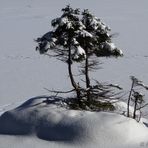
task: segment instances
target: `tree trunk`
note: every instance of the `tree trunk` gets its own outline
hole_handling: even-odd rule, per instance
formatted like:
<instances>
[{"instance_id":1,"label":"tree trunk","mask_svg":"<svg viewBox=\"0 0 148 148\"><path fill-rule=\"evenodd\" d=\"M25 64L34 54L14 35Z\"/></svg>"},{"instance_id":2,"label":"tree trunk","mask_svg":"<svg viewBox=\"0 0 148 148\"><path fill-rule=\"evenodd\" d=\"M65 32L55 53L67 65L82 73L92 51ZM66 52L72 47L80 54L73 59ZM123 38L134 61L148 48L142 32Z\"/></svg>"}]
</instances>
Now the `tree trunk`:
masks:
<instances>
[{"instance_id":1,"label":"tree trunk","mask_svg":"<svg viewBox=\"0 0 148 148\"><path fill-rule=\"evenodd\" d=\"M73 76L72 71L72 65L71 67L72 63L71 52L71 47L69 46L68 60L68 70L71 83L76 92L79 103L80 106L80 92L79 87L76 83Z\"/></svg>"},{"instance_id":2,"label":"tree trunk","mask_svg":"<svg viewBox=\"0 0 148 148\"><path fill-rule=\"evenodd\" d=\"M135 102L133 115L133 119L136 119L136 115L137 107L138 98L135 98Z\"/></svg>"},{"instance_id":3,"label":"tree trunk","mask_svg":"<svg viewBox=\"0 0 148 148\"><path fill-rule=\"evenodd\" d=\"M129 114L129 109L131 97L133 90L134 85L134 81L132 81L132 85L131 88L128 99L127 108L127 117L131 116Z\"/></svg>"},{"instance_id":4,"label":"tree trunk","mask_svg":"<svg viewBox=\"0 0 148 148\"><path fill-rule=\"evenodd\" d=\"M87 100L90 101L90 83L89 72L89 68L88 70L89 66L88 55L88 50L87 47L85 52L86 52L85 66L85 74L86 84L87 96Z\"/></svg>"}]
</instances>

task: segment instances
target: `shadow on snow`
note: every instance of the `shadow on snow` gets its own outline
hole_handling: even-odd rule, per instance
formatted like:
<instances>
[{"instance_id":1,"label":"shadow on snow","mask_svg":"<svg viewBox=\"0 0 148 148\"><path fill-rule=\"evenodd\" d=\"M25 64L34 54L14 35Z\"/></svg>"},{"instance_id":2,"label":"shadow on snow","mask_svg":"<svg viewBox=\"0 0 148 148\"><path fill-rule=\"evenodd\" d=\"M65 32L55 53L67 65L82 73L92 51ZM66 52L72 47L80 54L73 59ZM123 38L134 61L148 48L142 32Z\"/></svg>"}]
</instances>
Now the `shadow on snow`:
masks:
<instances>
[{"instance_id":1,"label":"shadow on snow","mask_svg":"<svg viewBox=\"0 0 148 148\"><path fill-rule=\"evenodd\" d=\"M47 120L48 114L44 118L44 113L42 116L38 117L38 112L39 112L38 108L48 107L48 105L53 104L57 104L64 99L60 97L50 96L39 96L30 99L18 107L13 110L8 111L1 115L0 118L0 134L11 135L28 135L34 133L36 134L38 138L50 141L64 141L69 142L74 141L79 137L80 133L83 129L81 126L77 127L76 127L74 123L65 123L64 119L59 121L58 123L54 123L48 119Z\"/></svg>"}]
</instances>

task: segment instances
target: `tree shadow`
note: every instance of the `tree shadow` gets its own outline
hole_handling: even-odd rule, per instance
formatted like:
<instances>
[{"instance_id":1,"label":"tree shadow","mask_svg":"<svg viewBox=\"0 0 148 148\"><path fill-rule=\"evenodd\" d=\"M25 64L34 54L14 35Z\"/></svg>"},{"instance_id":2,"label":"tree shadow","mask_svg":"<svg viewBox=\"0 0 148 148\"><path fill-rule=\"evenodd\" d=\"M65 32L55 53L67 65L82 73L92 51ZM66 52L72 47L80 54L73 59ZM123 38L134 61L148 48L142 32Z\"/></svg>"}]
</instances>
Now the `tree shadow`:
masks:
<instances>
[{"instance_id":1,"label":"tree shadow","mask_svg":"<svg viewBox=\"0 0 148 148\"><path fill-rule=\"evenodd\" d=\"M50 104L54 104L61 101L66 100L64 98L55 96L48 96L42 95L44 96L40 96L34 97L28 100L24 103L16 108L14 109L19 110L27 108L32 107L39 105L43 103Z\"/></svg>"}]
</instances>

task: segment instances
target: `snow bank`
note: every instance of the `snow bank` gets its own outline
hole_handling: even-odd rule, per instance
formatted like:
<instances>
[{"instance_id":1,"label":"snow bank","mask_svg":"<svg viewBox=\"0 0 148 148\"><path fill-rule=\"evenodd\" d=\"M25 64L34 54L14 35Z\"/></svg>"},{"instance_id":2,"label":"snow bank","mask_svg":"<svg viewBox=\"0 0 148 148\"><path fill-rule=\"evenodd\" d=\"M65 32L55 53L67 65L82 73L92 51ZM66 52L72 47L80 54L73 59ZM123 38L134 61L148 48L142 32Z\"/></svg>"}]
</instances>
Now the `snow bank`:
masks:
<instances>
[{"instance_id":1,"label":"snow bank","mask_svg":"<svg viewBox=\"0 0 148 148\"><path fill-rule=\"evenodd\" d=\"M57 98L53 99L53 98L49 99L49 104L46 103L46 97L37 97L29 100L20 106L12 110L5 112L0 118L0 133L10 135L34 135L41 139L48 141L48 146L52 147L53 142L55 143L53 148L64 147L68 144L70 145L68 147L104 148L114 148L118 147L122 148L132 147L130 148L140 147L141 142L148 142L148 129L143 123L139 123L134 120L115 113L101 112L93 112L85 111L69 110L61 106L61 101Z\"/></svg>"}]
</instances>

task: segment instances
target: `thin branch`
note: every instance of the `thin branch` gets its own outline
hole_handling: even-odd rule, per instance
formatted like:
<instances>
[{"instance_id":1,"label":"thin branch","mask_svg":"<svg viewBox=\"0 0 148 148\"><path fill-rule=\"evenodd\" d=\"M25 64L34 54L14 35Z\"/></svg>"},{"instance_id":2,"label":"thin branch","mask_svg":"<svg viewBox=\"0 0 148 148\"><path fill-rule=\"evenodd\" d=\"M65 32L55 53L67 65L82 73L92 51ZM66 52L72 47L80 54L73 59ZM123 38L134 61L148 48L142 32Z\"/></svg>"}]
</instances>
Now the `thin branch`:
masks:
<instances>
[{"instance_id":1,"label":"thin branch","mask_svg":"<svg viewBox=\"0 0 148 148\"><path fill-rule=\"evenodd\" d=\"M68 91L58 91L50 90L46 88L43 88L46 90L53 93L70 93L76 90L73 89Z\"/></svg>"},{"instance_id":2,"label":"thin branch","mask_svg":"<svg viewBox=\"0 0 148 148\"><path fill-rule=\"evenodd\" d=\"M60 54L54 55L47 53L45 53L43 54L51 58L51 57L55 57L62 56Z\"/></svg>"},{"instance_id":3,"label":"thin branch","mask_svg":"<svg viewBox=\"0 0 148 148\"><path fill-rule=\"evenodd\" d=\"M148 106L148 103L147 103L142 106L136 109L139 110L145 107L146 106Z\"/></svg>"},{"instance_id":4,"label":"thin branch","mask_svg":"<svg viewBox=\"0 0 148 148\"><path fill-rule=\"evenodd\" d=\"M124 89L117 84L109 84L108 86L116 88L120 90L122 90Z\"/></svg>"}]
</instances>

